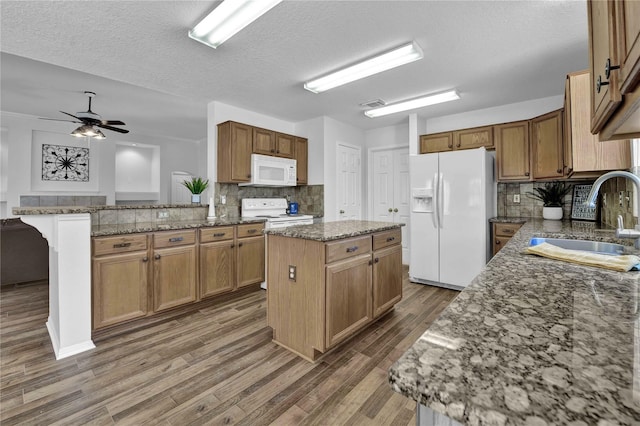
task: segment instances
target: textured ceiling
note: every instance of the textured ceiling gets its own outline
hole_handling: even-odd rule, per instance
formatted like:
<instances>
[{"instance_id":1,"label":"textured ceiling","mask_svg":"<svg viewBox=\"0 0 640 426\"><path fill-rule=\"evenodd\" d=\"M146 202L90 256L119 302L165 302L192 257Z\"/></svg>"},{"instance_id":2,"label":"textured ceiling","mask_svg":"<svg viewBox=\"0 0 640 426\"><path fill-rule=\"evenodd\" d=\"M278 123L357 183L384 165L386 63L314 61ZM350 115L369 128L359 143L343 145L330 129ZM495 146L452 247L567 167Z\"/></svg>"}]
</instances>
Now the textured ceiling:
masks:
<instances>
[{"instance_id":1,"label":"textured ceiling","mask_svg":"<svg viewBox=\"0 0 640 426\"><path fill-rule=\"evenodd\" d=\"M459 90L462 100L418 110L420 117L434 117L562 94L565 74L588 67L586 3L577 1L284 1L215 50L187 38L187 31L219 3L214 1L0 1L1 110L56 118L59 110L74 112L86 110L85 89L99 93L92 108L106 119L121 119L133 133L158 134L194 140L206 138L206 104L214 100L294 122L325 115L366 130L406 122L407 112L373 120L365 117L359 103L378 98L389 102L450 89ZM301 88L304 81L413 40L418 41L426 56L420 61L316 95Z\"/></svg>"}]
</instances>

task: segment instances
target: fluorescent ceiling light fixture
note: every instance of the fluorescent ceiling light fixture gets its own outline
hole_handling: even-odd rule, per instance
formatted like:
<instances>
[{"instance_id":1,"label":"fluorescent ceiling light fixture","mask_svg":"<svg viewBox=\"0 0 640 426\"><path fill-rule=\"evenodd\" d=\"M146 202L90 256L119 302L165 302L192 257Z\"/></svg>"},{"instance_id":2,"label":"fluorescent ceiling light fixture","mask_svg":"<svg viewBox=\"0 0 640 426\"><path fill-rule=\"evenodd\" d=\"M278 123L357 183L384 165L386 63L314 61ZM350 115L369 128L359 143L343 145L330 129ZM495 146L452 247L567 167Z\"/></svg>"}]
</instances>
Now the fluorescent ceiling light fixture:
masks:
<instances>
[{"instance_id":1,"label":"fluorescent ceiling light fixture","mask_svg":"<svg viewBox=\"0 0 640 426\"><path fill-rule=\"evenodd\" d=\"M393 104L378 108L376 108L363 112L368 117L373 118L409 110L460 99L459 94L454 90L446 92L433 95L429 95Z\"/></svg>"},{"instance_id":2,"label":"fluorescent ceiling light fixture","mask_svg":"<svg viewBox=\"0 0 640 426\"><path fill-rule=\"evenodd\" d=\"M372 58L311 81L305 83L304 88L314 93L318 93L385 71L423 58L423 53L418 44L414 41Z\"/></svg>"},{"instance_id":3,"label":"fluorescent ceiling light fixture","mask_svg":"<svg viewBox=\"0 0 640 426\"><path fill-rule=\"evenodd\" d=\"M282 1L283 0L225 0L210 13L201 21L188 33L189 37L215 49L224 42Z\"/></svg>"}]
</instances>

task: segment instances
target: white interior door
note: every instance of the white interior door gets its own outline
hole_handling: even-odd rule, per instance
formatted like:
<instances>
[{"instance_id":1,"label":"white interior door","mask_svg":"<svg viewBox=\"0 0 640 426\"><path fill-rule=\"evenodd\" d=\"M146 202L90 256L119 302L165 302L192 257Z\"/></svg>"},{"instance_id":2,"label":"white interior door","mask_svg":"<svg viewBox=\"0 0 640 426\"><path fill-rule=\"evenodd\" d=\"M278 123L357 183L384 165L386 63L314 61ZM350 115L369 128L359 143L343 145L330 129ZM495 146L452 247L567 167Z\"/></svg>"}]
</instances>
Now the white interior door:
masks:
<instances>
[{"instance_id":1,"label":"white interior door","mask_svg":"<svg viewBox=\"0 0 640 426\"><path fill-rule=\"evenodd\" d=\"M338 218L341 220L357 220L361 219L361 207L362 203L361 184L361 149L358 147L340 144L337 145L337 157L338 162L337 167L337 194L338 200L337 204L338 210Z\"/></svg>"},{"instance_id":2,"label":"white interior door","mask_svg":"<svg viewBox=\"0 0 640 426\"><path fill-rule=\"evenodd\" d=\"M409 169L409 157L408 148L395 148L375 151L372 158L373 163L372 184L369 192L373 198L372 206L373 220L407 224L402 229L403 263L409 264L410 214L410 192Z\"/></svg>"},{"instance_id":3,"label":"white interior door","mask_svg":"<svg viewBox=\"0 0 640 426\"><path fill-rule=\"evenodd\" d=\"M193 176L185 172L171 172L171 204L187 204L191 203L191 192L182 184L185 180L189 181Z\"/></svg>"}]
</instances>

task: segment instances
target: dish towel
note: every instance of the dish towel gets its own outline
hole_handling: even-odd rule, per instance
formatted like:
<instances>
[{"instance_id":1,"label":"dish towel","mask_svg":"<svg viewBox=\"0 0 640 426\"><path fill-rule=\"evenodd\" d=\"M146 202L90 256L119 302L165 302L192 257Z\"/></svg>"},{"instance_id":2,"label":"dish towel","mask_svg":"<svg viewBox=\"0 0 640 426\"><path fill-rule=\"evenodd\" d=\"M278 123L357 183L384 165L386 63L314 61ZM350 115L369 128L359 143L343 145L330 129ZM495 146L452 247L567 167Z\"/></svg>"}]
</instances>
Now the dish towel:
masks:
<instances>
[{"instance_id":1,"label":"dish towel","mask_svg":"<svg viewBox=\"0 0 640 426\"><path fill-rule=\"evenodd\" d=\"M633 255L627 255L615 256L595 253L577 250L569 250L547 243L542 243L538 245L527 247L525 253L578 264L597 267L624 272L634 269L636 270L640 269L640 257Z\"/></svg>"}]
</instances>

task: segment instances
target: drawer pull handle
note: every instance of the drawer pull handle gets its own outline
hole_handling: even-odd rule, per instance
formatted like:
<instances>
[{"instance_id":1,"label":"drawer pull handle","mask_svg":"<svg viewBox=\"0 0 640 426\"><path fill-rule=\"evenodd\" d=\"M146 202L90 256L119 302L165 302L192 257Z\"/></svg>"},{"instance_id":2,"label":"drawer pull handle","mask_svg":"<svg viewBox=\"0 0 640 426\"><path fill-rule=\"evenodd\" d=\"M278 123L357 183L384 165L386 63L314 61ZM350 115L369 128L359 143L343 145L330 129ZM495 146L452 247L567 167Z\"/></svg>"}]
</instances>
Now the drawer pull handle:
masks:
<instances>
[{"instance_id":1,"label":"drawer pull handle","mask_svg":"<svg viewBox=\"0 0 640 426\"><path fill-rule=\"evenodd\" d=\"M184 237L174 237L169 239L169 242L173 243L174 242L178 242L183 241Z\"/></svg>"},{"instance_id":2,"label":"drawer pull handle","mask_svg":"<svg viewBox=\"0 0 640 426\"><path fill-rule=\"evenodd\" d=\"M115 244L114 243L113 248L125 248L131 246L131 243L129 242L127 243L121 243Z\"/></svg>"},{"instance_id":3,"label":"drawer pull handle","mask_svg":"<svg viewBox=\"0 0 640 426\"><path fill-rule=\"evenodd\" d=\"M216 237L222 237L227 233L221 232L223 233L214 233L213 236Z\"/></svg>"},{"instance_id":4,"label":"drawer pull handle","mask_svg":"<svg viewBox=\"0 0 640 426\"><path fill-rule=\"evenodd\" d=\"M386 240L386 242L390 242L395 240L395 237L388 237Z\"/></svg>"},{"instance_id":5,"label":"drawer pull handle","mask_svg":"<svg viewBox=\"0 0 640 426\"><path fill-rule=\"evenodd\" d=\"M352 247L348 247L346 250L347 253L351 253L357 251L359 247L358 246L354 246Z\"/></svg>"},{"instance_id":6,"label":"drawer pull handle","mask_svg":"<svg viewBox=\"0 0 640 426\"><path fill-rule=\"evenodd\" d=\"M510 234L514 233L514 231L510 229L507 229L503 231L506 233L510 233Z\"/></svg>"},{"instance_id":7,"label":"drawer pull handle","mask_svg":"<svg viewBox=\"0 0 640 426\"><path fill-rule=\"evenodd\" d=\"M250 229L248 230L247 231L248 234L253 234L257 232L257 229Z\"/></svg>"}]
</instances>

